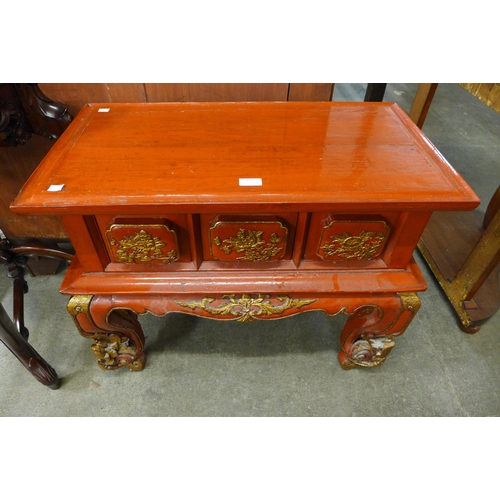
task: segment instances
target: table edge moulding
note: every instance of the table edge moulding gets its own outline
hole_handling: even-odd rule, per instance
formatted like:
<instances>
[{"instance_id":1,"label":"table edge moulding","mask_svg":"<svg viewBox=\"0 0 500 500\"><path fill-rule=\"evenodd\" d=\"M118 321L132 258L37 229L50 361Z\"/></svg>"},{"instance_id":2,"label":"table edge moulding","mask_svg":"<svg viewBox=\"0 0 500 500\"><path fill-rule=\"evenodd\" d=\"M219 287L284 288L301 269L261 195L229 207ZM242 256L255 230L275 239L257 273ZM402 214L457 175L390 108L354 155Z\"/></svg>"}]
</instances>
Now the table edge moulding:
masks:
<instances>
[{"instance_id":1,"label":"table edge moulding","mask_svg":"<svg viewBox=\"0 0 500 500\"><path fill-rule=\"evenodd\" d=\"M145 338L137 315L179 312L220 320L244 322L283 318L309 311L322 311L329 315L344 314L348 317L340 336L339 360L343 368L381 366L394 345L394 338L404 332L421 305L417 293L427 288L412 254L433 211L475 209L479 204L479 198L405 113L395 103L255 102L247 103L191 103L89 104L80 112L24 186L10 208L20 214L60 216L77 253L61 285L61 292L69 296L68 309L82 335L93 340L92 347L101 368L108 370L124 366L141 371L146 363Z\"/></svg>"}]
</instances>

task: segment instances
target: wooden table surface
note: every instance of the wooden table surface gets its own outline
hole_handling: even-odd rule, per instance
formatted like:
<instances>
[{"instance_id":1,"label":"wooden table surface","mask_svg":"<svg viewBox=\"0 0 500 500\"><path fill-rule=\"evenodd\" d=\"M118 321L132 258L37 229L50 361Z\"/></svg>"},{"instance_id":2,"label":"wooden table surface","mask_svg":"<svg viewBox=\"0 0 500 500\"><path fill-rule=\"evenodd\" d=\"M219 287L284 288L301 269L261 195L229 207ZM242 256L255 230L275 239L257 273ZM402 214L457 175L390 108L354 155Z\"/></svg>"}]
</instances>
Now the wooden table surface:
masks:
<instances>
[{"instance_id":1,"label":"wooden table surface","mask_svg":"<svg viewBox=\"0 0 500 500\"><path fill-rule=\"evenodd\" d=\"M391 204L391 210L440 210L471 209L479 204L478 198L430 142L420 132L395 103L360 103L304 102L255 103L212 103L110 104L93 104L86 106L30 179L12 207L18 213L66 214L111 212L125 206L135 209L146 206L176 205L179 211L199 210L204 203L217 203L221 205L267 203L289 205L291 200L299 211L302 205L309 210L328 204L329 209L364 210ZM239 180L248 177L262 179L262 186L239 186ZM61 191L49 191L50 186L63 186Z\"/></svg>"}]
</instances>

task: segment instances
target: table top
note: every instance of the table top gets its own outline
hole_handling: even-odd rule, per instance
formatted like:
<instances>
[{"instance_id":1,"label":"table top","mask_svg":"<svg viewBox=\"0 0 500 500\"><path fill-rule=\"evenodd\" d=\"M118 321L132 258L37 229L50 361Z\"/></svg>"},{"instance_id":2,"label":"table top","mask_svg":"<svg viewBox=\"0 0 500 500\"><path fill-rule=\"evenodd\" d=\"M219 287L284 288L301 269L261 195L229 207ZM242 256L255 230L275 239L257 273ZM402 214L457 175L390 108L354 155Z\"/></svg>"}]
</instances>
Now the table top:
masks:
<instances>
[{"instance_id":1,"label":"table top","mask_svg":"<svg viewBox=\"0 0 500 500\"><path fill-rule=\"evenodd\" d=\"M407 210L463 210L477 208L479 199L461 177L399 107L393 103L279 102L234 103L180 103L88 104L77 116L33 174L11 207L16 213L83 214L149 210L153 207L173 207L177 211L217 205L228 207L236 205L257 206L278 204L283 208L298 207L352 210L374 209Z\"/></svg>"}]
</instances>

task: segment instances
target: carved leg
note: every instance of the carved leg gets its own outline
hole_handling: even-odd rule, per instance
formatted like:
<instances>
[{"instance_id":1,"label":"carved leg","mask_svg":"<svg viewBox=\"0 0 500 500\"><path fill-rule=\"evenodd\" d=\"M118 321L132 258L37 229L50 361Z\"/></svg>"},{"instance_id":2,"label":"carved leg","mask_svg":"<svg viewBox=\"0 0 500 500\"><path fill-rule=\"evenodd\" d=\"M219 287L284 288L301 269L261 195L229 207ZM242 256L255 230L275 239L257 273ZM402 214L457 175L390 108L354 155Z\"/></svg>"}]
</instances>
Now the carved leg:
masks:
<instances>
[{"instance_id":1,"label":"carved leg","mask_svg":"<svg viewBox=\"0 0 500 500\"><path fill-rule=\"evenodd\" d=\"M13 316L16 328L27 341L29 337L29 332L24 323L24 296L28 291L28 284L24 278L24 270L21 266L17 266L17 273L8 276L13 278L13 293L14 305Z\"/></svg>"},{"instance_id":2,"label":"carved leg","mask_svg":"<svg viewBox=\"0 0 500 500\"><path fill-rule=\"evenodd\" d=\"M116 307L111 296L76 295L72 297L68 303L68 310L73 317L82 336L93 339L92 349L98 360L98 366L106 371L126 366L135 371L139 371L144 368L146 360L144 349L145 338L135 312L129 309Z\"/></svg>"},{"instance_id":3,"label":"carved leg","mask_svg":"<svg viewBox=\"0 0 500 500\"><path fill-rule=\"evenodd\" d=\"M341 334L341 342L342 350L339 354L339 360L343 369L352 369L357 365L369 367L381 366L395 344L393 337L401 335L409 325L420 306L420 301L416 293L402 293L393 295L374 301L375 305L367 305L359 307L351 314Z\"/></svg>"},{"instance_id":4,"label":"carved leg","mask_svg":"<svg viewBox=\"0 0 500 500\"><path fill-rule=\"evenodd\" d=\"M0 303L0 339L6 346L28 370L38 381L52 389L57 389L60 385L60 381L56 372L36 351L27 341L16 328Z\"/></svg>"}]
</instances>

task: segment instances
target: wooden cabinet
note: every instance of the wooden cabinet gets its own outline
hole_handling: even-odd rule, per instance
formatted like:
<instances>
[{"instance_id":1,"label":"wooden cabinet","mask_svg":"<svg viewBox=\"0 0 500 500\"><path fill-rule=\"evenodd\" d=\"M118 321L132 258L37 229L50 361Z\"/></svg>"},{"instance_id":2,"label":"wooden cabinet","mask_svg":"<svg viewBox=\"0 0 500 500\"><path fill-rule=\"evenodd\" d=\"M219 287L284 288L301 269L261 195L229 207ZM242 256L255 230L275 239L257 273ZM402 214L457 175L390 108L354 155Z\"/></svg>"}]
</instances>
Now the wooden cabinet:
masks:
<instances>
[{"instance_id":1,"label":"wooden cabinet","mask_svg":"<svg viewBox=\"0 0 500 500\"><path fill-rule=\"evenodd\" d=\"M18 214L60 215L77 253L60 291L71 296L68 308L82 334L93 339L93 350L102 369L113 369L126 366L138 371L145 366L144 336L136 314L181 312L222 320L251 321L259 319L276 319L312 310L349 316L341 335L340 362L343 368L381 366L394 344L394 338L404 332L420 305L416 294L427 288L412 255L429 218L434 210L468 210L480 204L478 198L397 105L388 103L276 102L246 103L183 103L86 105L30 179L11 208Z\"/></svg>"}]
</instances>

